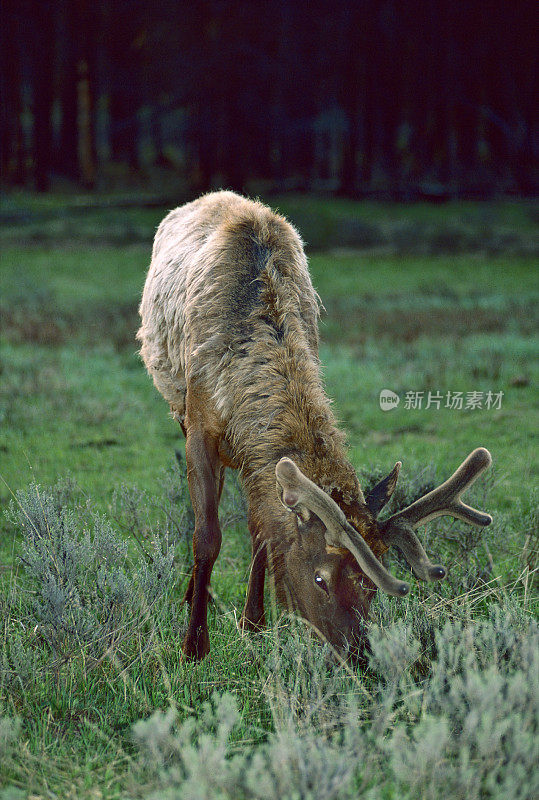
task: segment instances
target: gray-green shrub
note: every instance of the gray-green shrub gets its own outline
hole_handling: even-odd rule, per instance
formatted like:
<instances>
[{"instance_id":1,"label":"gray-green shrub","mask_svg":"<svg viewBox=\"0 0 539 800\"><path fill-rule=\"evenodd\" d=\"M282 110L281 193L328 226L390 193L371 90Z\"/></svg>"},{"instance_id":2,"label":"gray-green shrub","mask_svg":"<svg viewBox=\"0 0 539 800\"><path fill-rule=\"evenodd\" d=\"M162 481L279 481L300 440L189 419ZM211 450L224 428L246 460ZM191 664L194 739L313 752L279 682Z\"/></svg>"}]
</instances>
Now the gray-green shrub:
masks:
<instances>
[{"instance_id":1,"label":"gray-green shrub","mask_svg":"<svg viewBox=\"0 0 539 800\"><path fill-rule=\"evenodd\" d=\"M95 658L102 656L120 636L125 637L129 630L137 627L158 602L162 607L174 580L173 553L167 531L154 531L145 560L130 565L128 555L128 542L119 535L104 516L95 512L91 508L66 504L63 485L48 490L34 484L26 491L17 493L16 502L11 503L8 515L23 537L21 560L36 597L27 611L37 624L41 635L56 654L66 657L84 651Z\"/></svg>"},{"instance_id":2,"label":"gray-green shrub","mask_svg":"<svg viewBox=\"0 0 539 800\"><path fill-rule=\"evenodd\" d=\"M538 795L539 659L539 630L536 622L510 605L493 607L489 617L475 621L452 622L439 619L435 633L436 653L424 678L415 670L422 651L410 625L401 621L371 631L370 679L359 686L337 666L329 669L324 649L294 635L279 643L262 678L272 708L274 730L263 745L256 747L234 745L234 731L241 722L237 701L230 695L214 695L213 702L175 728L175 711L159 712L134 727L134 737L141 751L150 756L145 765L153 764L146 797L274 800L298 800L393 797L436 800L441 796L471 800L530 800ZM289 693L272 690L272 679Z\"/></svg>"}]
</instances>

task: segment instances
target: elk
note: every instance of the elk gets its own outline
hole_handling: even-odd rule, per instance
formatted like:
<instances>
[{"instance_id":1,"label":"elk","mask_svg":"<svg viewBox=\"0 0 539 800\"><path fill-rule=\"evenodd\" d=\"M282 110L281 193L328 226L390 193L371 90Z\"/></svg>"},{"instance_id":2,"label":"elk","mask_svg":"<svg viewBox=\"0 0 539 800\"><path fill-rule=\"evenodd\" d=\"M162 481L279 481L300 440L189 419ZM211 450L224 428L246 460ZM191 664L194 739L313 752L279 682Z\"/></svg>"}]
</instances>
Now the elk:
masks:
<instances>
[{"instance_id":1,"label":"elk","mask_svg":"<svg viewBox=\"0 0 539 800\"><path fill-rule=\"evenodd\" d=\"M291 223L264 205L227 191L213 192L170 212L159 225L140 306L141 326L137 334L145 366L185 434L188 485L195 517L193 541L194 565L184 599L190 606L190 617L182 647L185 657L202 660L210 650L207 617L210 577L221 546L218 509L226 467L239 470L248 503L248 525L252 541L252 560L241 627L256 630L265 624L264 589L266 567L272 575L278 601L302 617L344 657L355 651L376 589L401 598L407 594L409 585L389 574L380 559L391 545L400 549L419 580L441 580L446 574L443 566L431 564L414 530L439 515L450 515L478 527L490 524L491 517L464 504L459 497L492 461L485 448L476 448L445 483L383 522L377 516L394 491L401 462L364 498L321 381L318 356L319 298L312 286L302 242Z\"/></svg>"}]
</instances>

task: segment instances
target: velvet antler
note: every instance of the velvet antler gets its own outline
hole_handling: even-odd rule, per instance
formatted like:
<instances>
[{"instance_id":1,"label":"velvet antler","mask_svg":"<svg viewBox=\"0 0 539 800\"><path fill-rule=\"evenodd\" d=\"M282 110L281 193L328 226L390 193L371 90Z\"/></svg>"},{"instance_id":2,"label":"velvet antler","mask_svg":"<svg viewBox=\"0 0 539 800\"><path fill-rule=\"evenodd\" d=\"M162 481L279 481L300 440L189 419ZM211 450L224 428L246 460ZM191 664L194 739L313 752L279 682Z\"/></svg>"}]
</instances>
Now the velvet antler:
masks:
<instances>
[{"instance_id":1,"label":"velvet antler","mask_svg":"<svg viewBox=\"0 0 539 800\"><path fill-rule=\"evenodd\" d=\"M414 531L415 528L441 515L449 515L477 526L485 526L491 523L492 517L463 503L460 496L492 462L491 454L484 448L477 448L469 455L448 480L404 509L391 516L381 527L381 538L388 546L396 546L401 550L419 578L426 580L438 580L445 577L445 568L431 563Z\"/></svg>"}]
</instances>

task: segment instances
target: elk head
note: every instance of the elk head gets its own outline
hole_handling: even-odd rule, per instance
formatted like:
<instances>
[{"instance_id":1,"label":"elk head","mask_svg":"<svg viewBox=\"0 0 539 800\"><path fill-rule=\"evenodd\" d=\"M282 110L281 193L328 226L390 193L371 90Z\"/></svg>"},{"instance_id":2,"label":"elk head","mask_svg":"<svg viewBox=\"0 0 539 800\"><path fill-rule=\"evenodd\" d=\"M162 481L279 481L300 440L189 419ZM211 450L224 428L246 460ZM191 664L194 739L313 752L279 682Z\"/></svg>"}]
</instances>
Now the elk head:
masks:
<instances>
[{"instance_id":1,"label":"elk head","mask_svg":"<svg viewBox=\"0 0 539 800\"><path fill-rule=\"evenodd\" d=\"M277 490L283 506L296 514L297 534L285 557L285 585L290 605L342 654L358 649L363 635L363 619L367 618L371 600L377 588L393 596L405 597L409 590L409 585L391 575L374 554L365 539L349 521L337 503L304 475L290 458L282 458L276 466ZM487 526L492 520L491 516L472 508L461 501L461 495L491 463L490 453L484 448L476 448L448 480L404 509L381 522L377 518L378 513L390 498L395 488L401 464L397 462L391 473L374 487L362 504L362 516L369 541L379 541L381 553L391 546L398 547L419 579L431 581L444 579L446 572L444 566L432 564L413 530L440 515L449 515L476 526Z\"/></svg>"}]
</instances>

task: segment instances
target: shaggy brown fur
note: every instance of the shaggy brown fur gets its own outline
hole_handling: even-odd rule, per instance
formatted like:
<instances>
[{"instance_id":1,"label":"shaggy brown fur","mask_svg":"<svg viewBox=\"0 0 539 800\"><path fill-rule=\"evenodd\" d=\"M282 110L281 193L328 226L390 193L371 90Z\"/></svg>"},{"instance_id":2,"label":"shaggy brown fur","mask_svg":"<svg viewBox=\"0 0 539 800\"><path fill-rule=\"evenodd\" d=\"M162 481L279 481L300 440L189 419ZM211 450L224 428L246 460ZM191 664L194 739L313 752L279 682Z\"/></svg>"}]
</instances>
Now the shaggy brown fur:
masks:
<instances>
[{"instance_id":1,"label":"shaggy brown fur","mask_svg":"<svg viewBox=\"0 0 539 800\"><path fill-rule=\"evenodd\" d=\"M142 344L141 355L152 378L189 438L190 431L201 431L196 452L209 453L214 442L216 455L204 468L187 464L193 473L218 474L220 483L224 466L239 468L247 495L254 561L244 618L247 624L263 623L263 591L264 550L271 549L271 563L280 599L297 608L331 639L331 624L324 626L302 603L287 572L286 557L299 535L297 518L284 508L276 492L275 465L283 455L291 457L306 476L333 497L378 557L387 549L377 535L355 473L346 456L343 434L339 430L320 379L318 356L319 299L312 285L300 237L290 223L267 207L229 192L215 192L171 212L159 226L140 308L142 323L138 336ZM326 553L333 576L345 569L348 577L337 582L353 595L357 606L366 609L374 587L345 551ZM191 608L196 618L183 645L185 653L201 658L208 650L204 614ZM204 528L203 541L221 541L216 519L209 527L201 509L196 528ZM186 599L192 601L197 582L194 576ZM215 505L202 490L200 506ZM219 547L211 545L210 562Z\"/></svg>"}]
</instances>

